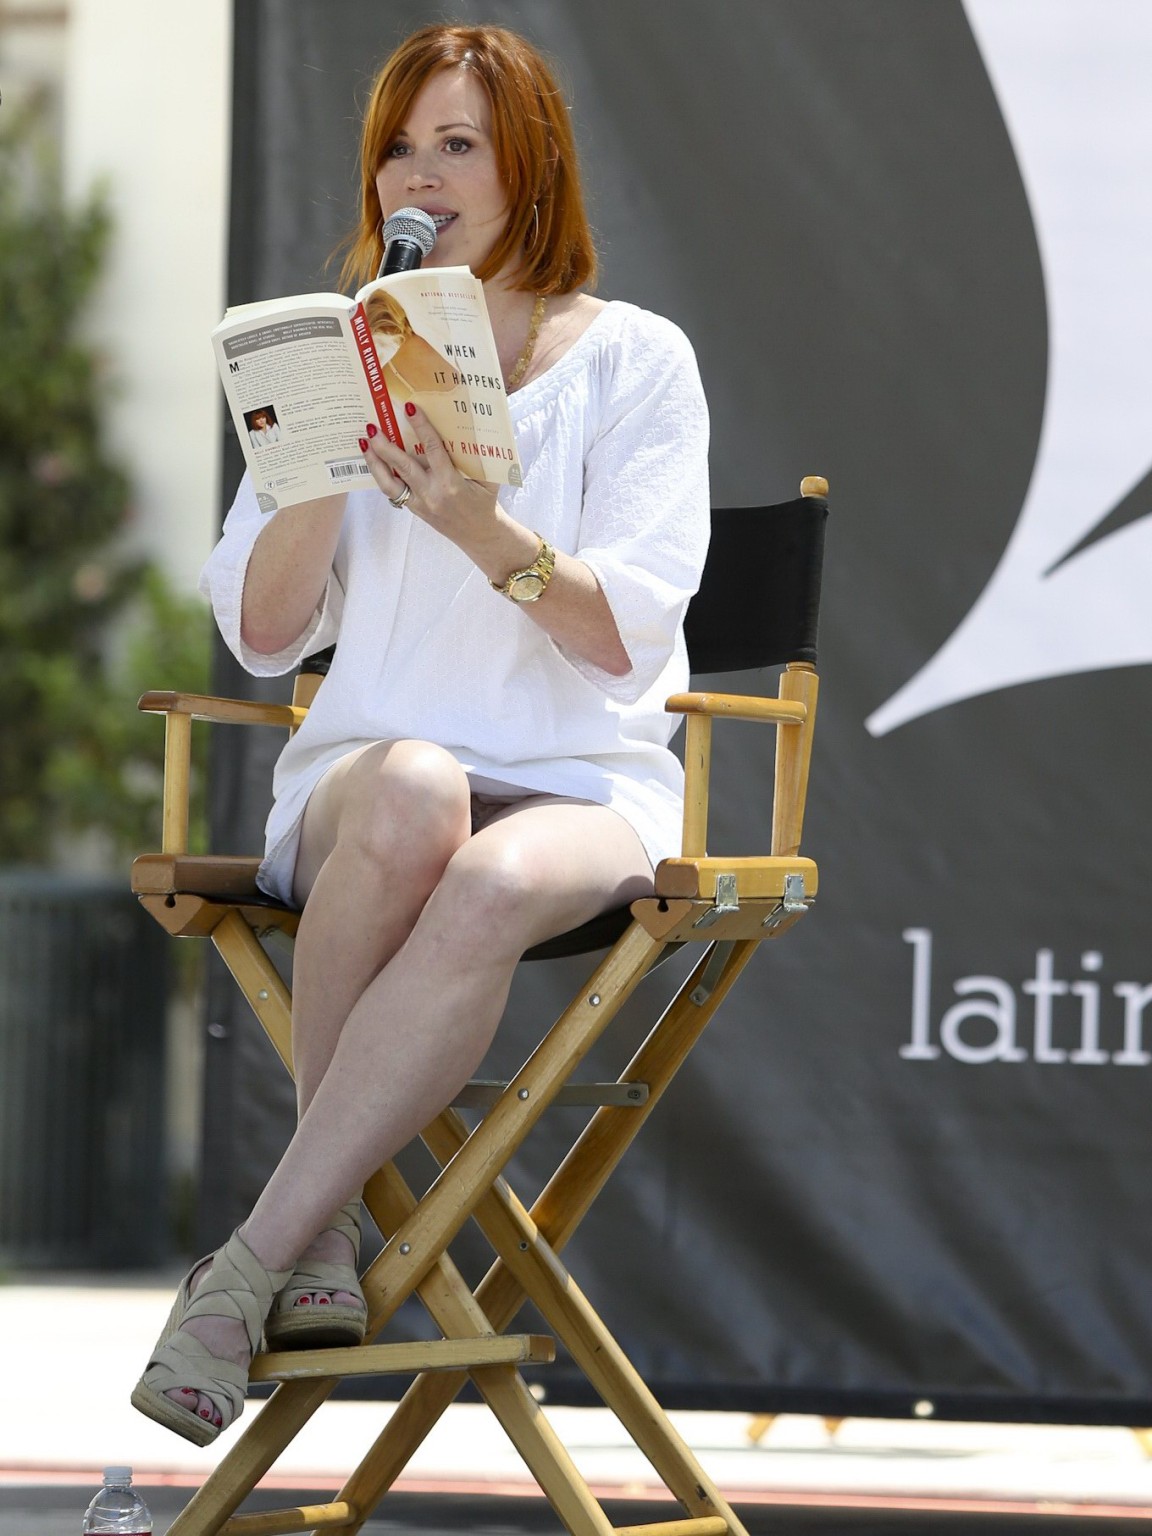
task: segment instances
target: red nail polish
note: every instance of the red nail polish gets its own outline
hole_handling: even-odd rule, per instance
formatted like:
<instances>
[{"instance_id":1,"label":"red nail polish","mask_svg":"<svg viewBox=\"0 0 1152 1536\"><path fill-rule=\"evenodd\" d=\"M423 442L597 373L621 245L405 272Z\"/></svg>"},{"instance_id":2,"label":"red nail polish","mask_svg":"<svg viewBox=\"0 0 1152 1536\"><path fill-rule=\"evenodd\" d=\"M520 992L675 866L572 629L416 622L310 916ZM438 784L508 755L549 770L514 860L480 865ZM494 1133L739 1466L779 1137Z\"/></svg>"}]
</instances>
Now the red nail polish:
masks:
<instances>
[{"instance_id":1,"label":"red nail polish","mask_svg":"<svg viewBox=\"0 0 1152 1536\"><path fill-rule=\"evenodd\" d=\"M205 1419L210 1419L212 1416L211 1410L204 1408L199 1411L199 1416Z\"/></svg>"},{"instance_id":2,"label":"red nail polish","mask_svg":"<svg viewBox=\"0 0 1152 1536\"><path fill-rule=\"evenodd\" d=\"M405 403L405 412L410 417L414 416L416 412L416 407L413 402L409 401Z\"/></svg>"},{"instance_id":3,"label":"red nail polish","mask_svg":"<svg viewBox=\"0 0 1152 1536\"><path fill-rule=\"evenodd\" d=\"M377 435L378 429L374 423L368 423L366 429L368 437L372 438Z\"/></svg>"},{"instance_id":4,"label":"red nail polish","mask_svg":"<svg viewBox=\"0 0 1152 1536\"><path fill-rule=\"evenodd\" d=\"M306 1295L299 1297L296 1306L306 1306L311 1304L311 1298Z\"/></svg>"},{"instance_id":5,"label":"red nail polish","mask_svg":"<svg viewBox=\"0 0 1152 1536\"><path fill-rule=\"evenodd\" d=\"M317 1305L331 1305L331 1298L322 1295L317 1298Z\"/></svg>"},{"instance_id":6,"label":"red nail polish","mask_svg":"<svg viewBox=\"0 0 1152 1536\"><path fill-rule=\"evenodd\" d=\"M361 452L366 452L368 447L368 442L366 438L358 438L358 444Z\"/></svg>"}]
</instances>

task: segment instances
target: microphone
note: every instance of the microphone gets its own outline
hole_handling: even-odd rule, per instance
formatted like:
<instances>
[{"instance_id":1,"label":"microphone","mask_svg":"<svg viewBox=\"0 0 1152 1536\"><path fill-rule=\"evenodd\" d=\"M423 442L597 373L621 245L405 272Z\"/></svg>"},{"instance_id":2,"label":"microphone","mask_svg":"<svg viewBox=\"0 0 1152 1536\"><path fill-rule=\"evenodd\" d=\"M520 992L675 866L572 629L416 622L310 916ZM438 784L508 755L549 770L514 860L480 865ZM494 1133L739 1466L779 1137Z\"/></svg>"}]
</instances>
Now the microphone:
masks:
<instances>
[{"instance_id":1,"label":"microphone","mask_svg":"<svg viewBox=\"0 0 1152 1536\"><path fill-rule=\"evenodd\" d=\"M433 219L421 209L410 207L395 211L383 224L382 233L384 251L377 278L421 267L424 258L431 252L436 240L436 229Z\"/></svg>"}]
</instances>

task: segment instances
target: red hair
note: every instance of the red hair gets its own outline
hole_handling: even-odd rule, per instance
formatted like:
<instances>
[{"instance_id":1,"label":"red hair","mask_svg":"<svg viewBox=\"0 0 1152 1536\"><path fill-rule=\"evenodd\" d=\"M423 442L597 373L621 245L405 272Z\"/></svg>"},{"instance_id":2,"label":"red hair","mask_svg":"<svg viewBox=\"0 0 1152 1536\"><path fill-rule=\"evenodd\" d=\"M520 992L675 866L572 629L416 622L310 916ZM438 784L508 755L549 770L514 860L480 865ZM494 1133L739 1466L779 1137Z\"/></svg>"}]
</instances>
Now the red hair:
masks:
<instances>
[{"instance_id":1,"label":"red hair","mask_svg":"<svg viewBox=\"0 0 1152 1536\"><path fill-rule=\"evenodd\" d=\"M510 215L501 237L475 275L485 282L511 262L515 268L514 288L539 294L564 294L595 282L596 256L584 206L575 143L568 110L549 64L535 48L516 33L494 26L431 25L418 30L397 48L377 75L364 119L361 143L361 212L358 224L347 240L340 282L354 287L374 278L383 254L376 175L421 88L436 72L455 67L470 69L485 89L491 107L493 144L497 164L508 188Z\"/></svg>"}]
</instances>

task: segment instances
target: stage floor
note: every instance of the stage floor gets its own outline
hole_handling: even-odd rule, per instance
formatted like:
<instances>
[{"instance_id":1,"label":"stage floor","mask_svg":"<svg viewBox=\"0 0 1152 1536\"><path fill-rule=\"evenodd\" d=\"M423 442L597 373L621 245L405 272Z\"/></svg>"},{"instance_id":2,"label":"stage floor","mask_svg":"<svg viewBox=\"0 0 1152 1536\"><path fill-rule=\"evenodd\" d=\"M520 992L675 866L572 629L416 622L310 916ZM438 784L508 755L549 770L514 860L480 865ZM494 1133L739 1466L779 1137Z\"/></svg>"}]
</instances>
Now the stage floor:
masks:
<instances>
[{"instance_id":1,"label":"stage floor","mask_svg":"<svg viewBox=\"0 0 1152 1536\"><path fill-rule=\"evenodd\" d=\"M1152 1462L1133 1433L1119 1428L971 1424L847 1419L831 1433L819 1418L783 1414L754 1442L747 1414L676 1412L671 1416L699 1459L754 1532L947 1529L980 1513L982 1531L994 1531L997 1518L1029 1517L1028 1530L1040 1536L1039 1518L1053 1518L1069 1536L1077 1519L1122 1519L1127 1529L1152 1528ZM167 1312L178 1275L157 1276L22 1276L0 1286L0 1331L9 1365L0 1449L0 1536L77 1531L80 1514L104 1464L131 1463L140 1483L152 1490L159 1534L230 1443L199 1451L132 1410L128 1395ZM499 1426L483 1406L459 1403L449 1410L371 1526L382 1533L395 1525L489 1533L552 1531L556 1523ZM380 1402L340 1401L325 1406L285 1455L265 1484L269 1506L329 1498L392 1408ZM661 1518L651 1471L606 1410L552 1407L548 1414L589 1482L616 1505L621 1525ZM43 1369L44 1342L59 1338L51 1372Z\"/></svg>"}]
</instances>

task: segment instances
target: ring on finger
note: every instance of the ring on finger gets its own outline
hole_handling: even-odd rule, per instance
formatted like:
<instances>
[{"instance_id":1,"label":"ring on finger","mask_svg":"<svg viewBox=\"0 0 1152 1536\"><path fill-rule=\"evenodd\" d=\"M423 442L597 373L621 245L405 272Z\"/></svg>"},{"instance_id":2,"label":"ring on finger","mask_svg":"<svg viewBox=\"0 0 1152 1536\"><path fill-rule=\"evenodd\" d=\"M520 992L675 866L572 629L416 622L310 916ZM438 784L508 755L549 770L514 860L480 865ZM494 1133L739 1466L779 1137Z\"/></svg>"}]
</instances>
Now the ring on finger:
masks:
<instances>
[{"instance_id":1,"label":"ring on finger","mask_svg":"<svg viewBox=\"0 0 1152 1536\"><path fill-rule=\"evenodd\" d=\"M402 488L400 492L397 496L388 498L390 504L397 508L401 508L406 505L411 495L411 487L408 483L402 482Z\"/></svg>"}]
</instances>

